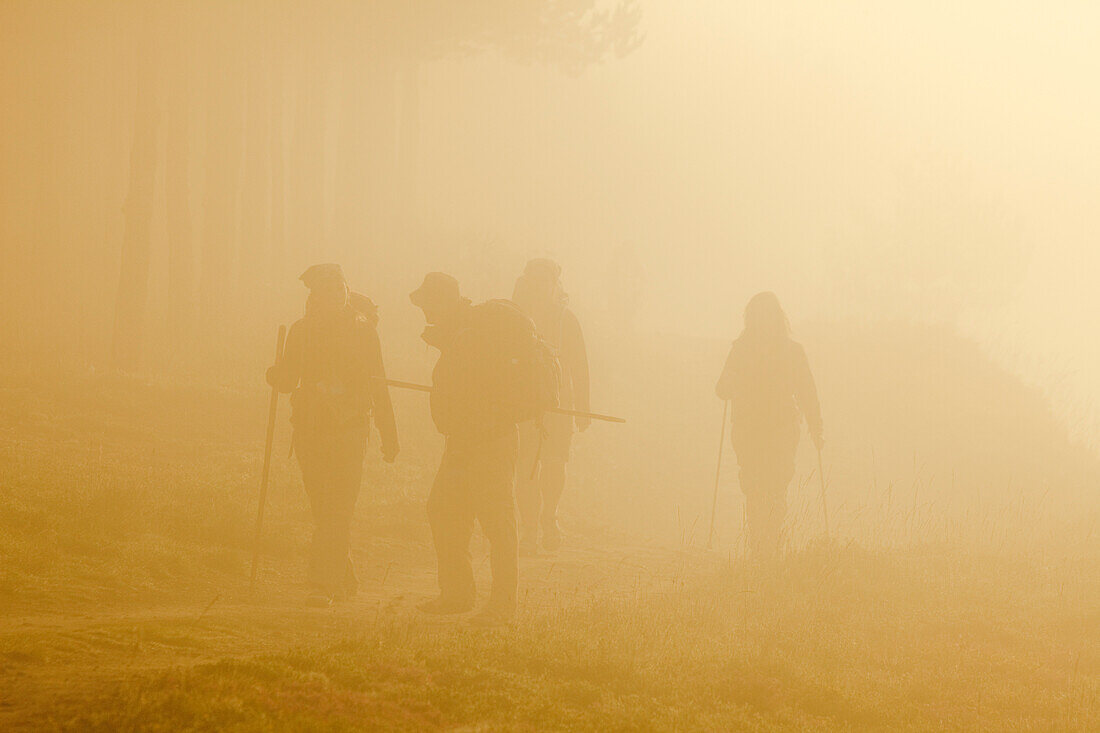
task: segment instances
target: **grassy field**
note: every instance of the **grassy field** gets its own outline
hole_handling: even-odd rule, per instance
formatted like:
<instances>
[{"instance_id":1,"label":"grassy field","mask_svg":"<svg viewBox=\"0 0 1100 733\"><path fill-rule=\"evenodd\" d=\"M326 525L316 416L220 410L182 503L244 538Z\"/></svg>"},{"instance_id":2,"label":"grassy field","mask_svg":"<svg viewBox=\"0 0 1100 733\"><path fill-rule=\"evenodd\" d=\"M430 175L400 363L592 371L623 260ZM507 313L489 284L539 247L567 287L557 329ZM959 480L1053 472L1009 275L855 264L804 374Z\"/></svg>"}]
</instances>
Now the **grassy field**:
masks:
<instances>
[{"instance_id":1,"label":"grassy field","mask_svg":"<svg viewBox=\"0 0 1100 733\"><path fill-rule=\"evenodd\" d=\"M366 588L357 600L321 612L302 608L301 557L308 535L308 513L281 430L260 585L250 593L247 578L264 396L108 380L46 388L30 386L0 394L0 728L91 730L434 730L1100 730L1100 546L1091 532L1040 552L943 542L888 549L865 548L858 542L813 543L773 568L750 569L733 556L586 531L574 532L562 553L523 561L520 616L511 628L488 632L420 616L412 606L434 592L430 543L421 505L437 445L429 435L412 435L396 468L370 458L366 489L357 512L355 550ZM480 580L487 580L484 542L473 547Z\"/></svg>"}]
</instances>

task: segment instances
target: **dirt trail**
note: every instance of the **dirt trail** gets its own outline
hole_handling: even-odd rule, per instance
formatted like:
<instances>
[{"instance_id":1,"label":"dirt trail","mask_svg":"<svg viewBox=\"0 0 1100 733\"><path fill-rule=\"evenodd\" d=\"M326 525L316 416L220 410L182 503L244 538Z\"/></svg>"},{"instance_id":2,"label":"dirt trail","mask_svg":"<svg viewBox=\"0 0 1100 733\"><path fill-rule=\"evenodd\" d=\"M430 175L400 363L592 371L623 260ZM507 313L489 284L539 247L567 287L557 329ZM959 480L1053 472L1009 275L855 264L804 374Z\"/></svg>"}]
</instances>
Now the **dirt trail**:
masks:
<instances>
[{"instance_id":1,"label":"dirt trail","mask_svg":"<svg viewBox=\"0 0 1100 733\"><path fill-rule=\"evenodd\" d=\"M290 426L279 425L267 538L281 549L266 558L255 594L250 592L238 524L250 521L260 456L252 408L254 399L201 396L123 385L130 402L114 399L110 384L72 394L42 395L37 392L0 395L0 446L8 463L2 477L17 488L7 508L14 546L41 567L16 583L0 611L0 731L49 708L54 700L102 692L133 676L224 659L324 646L367 634L389 619L425 628L462 624L462 619L423 617L414 605L436 593L434 562L421 501L404 493L425 484L438 458L430 448L411 453L397 470L368 460L366 484L372 487L359 504L353 537L362 586L358 598L322 611L304 608L303 556L308 514L293 461L285 458ZM560 553L521 560L520 624L525 614L559 607L575 597L664 586L685 572L685 557L671 550L638 546L596 535L573 535ZM471 547L482 598L489 589L488 546L478 534ZM233 564L204 565L210 554L229 558ZM89 422L99 439L88 444ZM686 566L694 569L705 566L694 558ZM209 412L196 416L195 405Z\"/></svg>"},{"instance_id":2,"label":"dirt trail","mask_svg":"<svg viewBox=\"0 0 1100 733\"><path fill-rule=\"evenodd\" d=\"M415 610L415 604L436 593L434 568L427 554L395 546L389 554L377 554L360 568L362 588L357 598L323 610L305 608L299 570L283 567L266 569L255 593L249 593L245 577L235 587L196 587L176 604L124 605L108 607L93 603L75 604L65 610L0 617L0 725L25 719L29 711L47 709L56 696L79 697L83 691L102 690L135 674L320 645L360 636L387 618L410 618L421 624L460 625L463 619L426 617ZM596 592L633 593L639 587L664 586L717 560L700 563L700 558L658 548L610 544L594 539L574 538L570 546L555 554L521 559L520 623L524 613L560 604L564 598ZM486 594L489 583L487 544L478 536L472 546L480 593Z\"/></svg>"}]
</instances>

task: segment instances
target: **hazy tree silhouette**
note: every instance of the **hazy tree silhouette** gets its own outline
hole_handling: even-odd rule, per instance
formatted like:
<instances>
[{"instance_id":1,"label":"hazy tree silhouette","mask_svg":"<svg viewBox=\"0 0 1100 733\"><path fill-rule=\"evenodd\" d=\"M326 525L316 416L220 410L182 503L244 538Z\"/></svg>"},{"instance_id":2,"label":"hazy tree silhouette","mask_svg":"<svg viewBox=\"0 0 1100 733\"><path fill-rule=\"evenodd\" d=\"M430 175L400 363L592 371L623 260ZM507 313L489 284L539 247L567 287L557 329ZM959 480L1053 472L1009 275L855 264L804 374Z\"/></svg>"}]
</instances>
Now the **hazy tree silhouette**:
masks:
<instances>
[{"instance_id":1,"label":"hazy tree silhouette","mask_svg":"<svg viewBox=\"0 0 1100 733\"><path fill-rule=\"evenodd\" d=\"M147 43L138 48L143 52L137 60L137 98L135 103L129 171L129 186L124 208L125 225L120 262L119 284L117 294L114 337L112 349L112 363L115 369L131 370L139 364L146 315L151 249L154 183L157 165L158 131L160 120L152 45Z\"/></svg>"},{"instance_id":2,"label":"hazy tree silhouette","mask_svg":"<svg viewBox=\"0 0 1100 733\"><path fill-rule=\"evenodd\" d=\"M152 48L165 57L167 73L139 87L124 250L115 331L115 365L132 370L140 363L149 274L150 223L158 148L148 129L151 121L168 114L165 171L168 257L171 271L168 287L169 334L176 354L190 353L196 331L245 338L282 281L303 265L284 256L290 251L310 259L356 259L384 269L386 247L406 236L415 218L420 122L420 65L445 57L493 50L519 62L545 64L574 75L593 64L625 55L638 46L641 9L636 0L600 3L589 0L497 0L475 4L420 0L373 3L319 2L253 2L241 3L168 3L141 10L150 14L148 37L135 40L136 68L148 67ZM201 171L201 227L196 224L189 170ZM249 313L226 313L231 293L248 296ZM202 101L199 129L190 129L191 110ZM200 231L200 246L193 246L194 231Z\"/></svg>"}]
</instances>

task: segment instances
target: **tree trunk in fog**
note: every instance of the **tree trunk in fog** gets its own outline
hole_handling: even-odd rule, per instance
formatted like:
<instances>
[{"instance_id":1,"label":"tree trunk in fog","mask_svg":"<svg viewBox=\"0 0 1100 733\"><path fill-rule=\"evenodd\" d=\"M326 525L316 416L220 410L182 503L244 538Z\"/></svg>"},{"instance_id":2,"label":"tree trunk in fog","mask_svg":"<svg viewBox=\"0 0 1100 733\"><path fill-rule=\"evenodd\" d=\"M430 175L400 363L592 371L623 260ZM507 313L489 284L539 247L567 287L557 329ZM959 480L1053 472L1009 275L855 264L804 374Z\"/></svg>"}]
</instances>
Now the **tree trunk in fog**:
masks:
<instances>
[{"instance_id":1,"label":"tree trunk in fog","mask_svg":"<svg viewBox=\"0 0 1100 733\"><path fill-rule=\"evenodd\" d=\"M270 220L271 242L269 252L268 274L269 282L265 303L270 306L275 294L280 291L286 267L286 204L285 171L285 110L284 97L286 66L282 59L283 48L276 47L270 68L271 102L270 117L271 121L270 140L271 179Z\"/></svg>"},{"instance_id":2,"label":"tree trunk in fog","mask_svg":"<svg viewBox=\"0 0 1100 733\"><path fill-rule=\"evenodd\" d=\"M195 262L190 204L190 116L191 106L190 80L187 70L178 70L174 86L170 91L170 102L166 122L165 161L165 195L168 250L168 306L167 323L171 352L177 357L187 352L190 345L195 312Z\"/></svg>"},{"instance_id":3,"label":"tree trunk in fog","mask_svg":"<svg viewBox=\"0 0 1100 733\"><path fill-rule=\"evenodd\" d=\"M289 251L305 257L295 265L299 271L328 253L325 241L324 206L325 99L323 66L306 54L297 71L294 126L291 154L290 198L294 203L292 211L292 242Z\"/></svg>"},{"instance_id":4,"label":"tree trunk in fog","mask_svg":"<svg viewBox=\"0 0 1100 733\"><path fill-rule=\"evenodd\" d=\"M385 254L402 249L397 224L400 219L398 205L401 200L401 185L398 169L398 67L394 54L381 54L369 68L371 72L367 81L370 94L364 130L369 166L364 172L366 187L365 193L368 224L360 240L359 247L368 270L372 285L377 282L378 273L388 270L393 264L386 260Z\"/></svg>"},{"instance_id":5,"label":"tree trunk in fog","mask_svg":"<svg viewBox=\"0 0 1100 733\"><path fill-rule=\"evenodd\" d=\"M366 274L365 287L376 289L385 281L379 275L393 266L388 254L402 250L397 223L401 218L399 210L402 186L398 169L398 81L396 57L383 49L374 54L365 66L366 73L361 82L361 94L364 98L358 134L361 140L361 154L366 162L358 173L361 225L354 242L355 259Z\"/></svg>"},{"instance_id":6,"label":"tree trunk in fog","mask_svg":"<svg viewBox=\"0 0 1100 733\"><path fill-rule=\"evenodd\" d=\"M350 277L358 268L349 260L354 257L358 261L370 227L368 181L373 175L368 152L370 131L367 122L373 93L378 94L381 90L371 88L372 74L367 71L367 62L355 57L341 69L340 90L340 105L338 113L338 139L340 155L336 161L336 183L334 192L335 206L333 228L334 251Z\"/></svg>"},{"instance_id":7,"label":"tree trunk in fog","mask_svg":"<svg viewBox=\"0 0 1100 733\"><path fill-rule=\"evenodd\" d=\"M204 236L200 284L203 326L224 334L227 329L217 324L226 318L230 292L236 282L235 272L237 264L238 214L237 199L240 181L244 108L241 88L233 83L239 79L238 70L214 63L209 70L207 123L206 178L204 201Z\"/></svg>"},{"instance_id":8,"label":"tree trunk in fog","mask_svg":"<svg viewBox=\"0 0 1100 733\"><path fill-rule=\"evenodd\" d=\"M241 193L241 233L240 286L245 293L258 295L264 292L270 283L270 257L271 149L270 133L271 125L270 79L266 67L269 56L265 44L258 43L246 62L247 110L244 145L244 170ZM263 298L253 297L248 299L249 316L257 317L263 306Z\"/></svg>"},{"instance_id":9,"label":"tree trunk in fog","mask_svg":"<svg viewBox=\"0 0 1100 733\"><path fill-rule=\"evenodd\" d=\"M399 209L402 219L402 228L407 231L414 220L417 191L419 159L420 125L420 105L419 62L414 56L406 59L399 73L399 95L398 168L401 187Z\"/></svg>"},{"instance_id":10,"label":"tree trunk in fog","mask_svg":"<svg viewBox=\"0 0 1100 733\"><path fill-rule=\"evenodd\" d=\"M378 287L385 253L401 246L395 237L403 186L397 169L398 151L398 68L394 51L367 23L357 27L351 24L342 57L340 76L337 139L340 155L336 162L335 181L334 252L354 281L352 286L373 291Z\"/></svg>"},{"instance_id":11,"label":"tree trunk in fog","mask_svg":"<svg viewBox=\"0 0 1100 733\"><path fill-rule=\"evenodd\" d=\"M129 185L124 214L125 220L116 306L112 361L115 369L131 371L140 365L147 302L151 241L151 226L157 153L157 131L159 120L153 71L148 68L139 70L132 145L130 155ZM148 64L148 57L138 59L138 63Z\"/></svg>"}]
</instances>

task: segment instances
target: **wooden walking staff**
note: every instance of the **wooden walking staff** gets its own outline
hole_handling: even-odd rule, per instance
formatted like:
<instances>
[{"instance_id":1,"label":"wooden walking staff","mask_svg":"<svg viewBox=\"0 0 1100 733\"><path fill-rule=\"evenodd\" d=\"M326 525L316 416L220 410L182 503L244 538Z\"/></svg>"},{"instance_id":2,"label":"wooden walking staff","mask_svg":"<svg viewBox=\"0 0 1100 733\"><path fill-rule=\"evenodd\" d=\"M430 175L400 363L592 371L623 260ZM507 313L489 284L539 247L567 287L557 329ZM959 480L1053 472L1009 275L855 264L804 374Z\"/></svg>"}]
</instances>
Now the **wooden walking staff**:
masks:
<instances>
[{"instance_id":1,"label":"wooden walking staff","mask_svg":"<svg viewBox=\"0 0 1100 733\"><path fill-rule=\"evenodd\" d=\"M830 537L830 528L826 497L826 484L823 467L822 448L817 448L818 469L821 494L821 501L824 521L825 535L827 539Z\"/></svg>"},{"instance_id":2,"label":"wooden walking staff","mask_svg":"<svg viewBox=\"0 0 1100 733\"><path fill-rule=\"evenodd\" d=\"M254 588L257 576L261 544L262 525L267 495L269 475L275 427L279 393L277 387L272 387L269 405L265 450L260 487L259 501L250 578L250 591ZM285 325L280 325L278 331L274 366L279 366L282 361L287 330Z\"/></svg>"},{"instance_id":3,"label":"wooden walking staff","mask_svg":"<svg viewBox=\"0 0 1100 733\"><path fill-rule=\"evenodd\" d=\"M625 418L602 414L555 407L546 408L546 412L555 414L586 418L593 420L622 424L626 423ZM384 379L385 383L391 387L429 393L434 390L431 386L391 379ZM374 379L382 379L377 377Z\"/></svg>"},{"instance_id":4,"label":"wooden walking staff","mask_svg":"<svg viewBox=\"0 0 1100 733\"><path fill-rule=\"evenodd\" d=\"M710 525L708 536L707 549L711 549L712 545L714 531L716 510L725 440L726 428L729 416L730 403L727 399L724 404L716 473L712 503L712 507Z\"/></svg>"}]
</instances>

